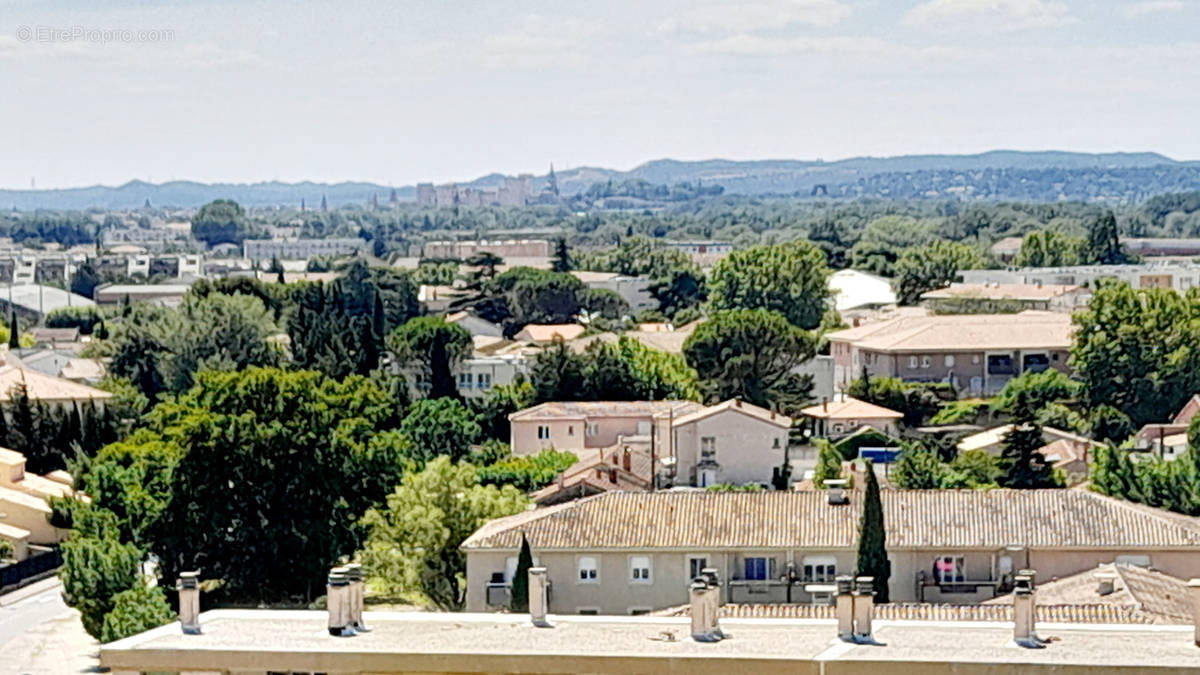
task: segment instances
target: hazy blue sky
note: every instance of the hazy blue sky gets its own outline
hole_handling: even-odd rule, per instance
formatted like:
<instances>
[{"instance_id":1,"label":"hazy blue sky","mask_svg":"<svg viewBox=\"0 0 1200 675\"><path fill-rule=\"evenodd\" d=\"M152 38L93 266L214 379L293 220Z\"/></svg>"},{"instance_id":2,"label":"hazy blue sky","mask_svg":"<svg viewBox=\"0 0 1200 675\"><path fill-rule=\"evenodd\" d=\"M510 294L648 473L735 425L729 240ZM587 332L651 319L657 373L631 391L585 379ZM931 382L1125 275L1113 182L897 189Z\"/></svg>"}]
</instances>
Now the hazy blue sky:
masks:
<instances>
[{"instance_id":1,"label":"hazy blue sky","mask_svg":"<svg viewBox=\"0 0 1200 675\"><path fill-rule=\"evenodd\" d=\"M20 188L122 183L130 179L228 181L361 179L393 184L473 178L487 172L544 172L549 163L629 168L653 158L838 158L862 155L977 152L990 149L1153 150L1181 159L1200 158L1200 0L594 0L280 1L0 1L0 187ZM171 39L127 43L94 34L66 40L76 27L89 30L172 30Z\"/></svg>"}]
</instances>

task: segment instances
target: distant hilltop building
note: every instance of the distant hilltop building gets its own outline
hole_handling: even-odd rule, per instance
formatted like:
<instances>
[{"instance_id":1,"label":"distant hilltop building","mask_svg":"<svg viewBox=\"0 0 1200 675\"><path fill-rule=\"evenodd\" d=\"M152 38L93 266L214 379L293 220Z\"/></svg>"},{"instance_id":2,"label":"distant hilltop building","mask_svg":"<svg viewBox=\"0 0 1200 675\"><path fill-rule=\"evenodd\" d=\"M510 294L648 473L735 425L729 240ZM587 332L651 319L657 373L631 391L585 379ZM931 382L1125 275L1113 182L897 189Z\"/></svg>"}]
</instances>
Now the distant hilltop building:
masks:
<instances>
[{"instance_id":1,"label":"distant hilltop building","mask_svg":"<svg viewBox=\"0 0 1200 675\"><path fill-rule=\"evenodd\" d=\"M335 256L356 254L367 247L367 241L356 237L343 238L272 240L244 240L243 253L245 258L257 261L276 259L283 260L303 260L318 256Z\"/></svg>"},{"instance_id":2,"label":"distant hilltop building","mask_svg":"<svg viewBox=\"0 0 1200 675\"><path fill-rule=\"evenodd\" d=\"M502 183L496 188L486 188L462 187L453 183L438 185L427 183L418 184L416 189L418 205L426 207L483 206L522 206L529 202L532 192L533 175L529 174L522 174L516 177L504 177Z\"/></svg>"}]
</instances>

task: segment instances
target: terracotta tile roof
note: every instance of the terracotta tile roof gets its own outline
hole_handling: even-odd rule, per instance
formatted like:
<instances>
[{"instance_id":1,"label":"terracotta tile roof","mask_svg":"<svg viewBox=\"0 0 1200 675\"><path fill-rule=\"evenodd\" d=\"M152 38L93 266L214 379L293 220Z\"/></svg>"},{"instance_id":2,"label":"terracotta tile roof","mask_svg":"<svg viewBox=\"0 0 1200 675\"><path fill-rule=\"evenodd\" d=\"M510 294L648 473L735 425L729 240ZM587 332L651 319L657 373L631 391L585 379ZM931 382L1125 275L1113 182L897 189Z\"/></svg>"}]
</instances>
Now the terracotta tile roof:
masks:
<instances>
[{"instance_id":1,"label":"terracotta tile roof","mask_svg":"<svg viewBox=\"0 0 1200 675\"><path fill-rule=\"evenodd\" d=\"M848 505L827 505L825 492L716 493L703 491L673 490L653 493L613 492L572 503L565 508L543 510L491 522L470 537L462 546L466 549L515 549L519 544L519 530L524 530L536 548L584 550L798 548L854 549L863 495L853 491ZM884 490L882 494L889 547L900 549L946 548L995 549L1016 544L1038 549L1077 548L1200 550L1200 519L1129 503L1081 490L994 490L986 491L958 490Z\"/></svg>"},{"instance_id":2,"label":"terracotta tile roof","mask_svg":"<svg viewBox=\"0 0 1200 675\"><path fill-rule=\"evenodd\" d=\"M1187 581L1149 568L1108 563L1091 570L1066 577L1037 584L1037 602L1051 605L1065 605L1081 607L1094 606L1121 608L1145 623L1166 623L1191 624L1193 617ZM1109 575L1113 582L1113 591L1102 596L1098 591L1098 574ZM1005 595L984 601L984 605L1012 605L1012 595Z\"/></svg>"},{"instance_id":3,"label":"terracotta tile roof","mask_svg":"<svg viewBox=\"0 0 1200 675\"><path fill-rule=\"evenodd\" d=\"M703 408L701 404L691 401L591 401L549 402L540 404L509 415L511 421L534 419L579 419L591 417L649 417L668 414L674 411L674 415L678 417Z\"/></svg>"},{"instance_id":4,"label":"terracotta tile roof","mask_svg":"<svg viewBox=\"0 0 1200 675\"><path fill-rule=\"evenodd\" d=\"M976 299L999 300L1045 301L1074 292L1083 291L1082 287L1075 285L1033 284L967 283L955 283L948 287L923 293L920 299Z\"/></svg>"},{"instance_id":5,"label":"terracotta tile roof","mask_svg":"<svg viewBox=\"0 0 1200 675\"><path fill-rule=\"evenodd\" d=\"M730 410L747 415L783 428L790 428L792 423L791 418L764 408L736 399L731 399L724 402L704 408L680 417L676 417L672 426L677 427L692 423L718 413Z\"/></svg>"},{"instance_id":6,"label":"terracotta tile roof","mask_svg":"<svg viewBox=\"0 0 1200 675\"><path fill-rule=\"evenodd\" d=\"M516 339L537 342L551 342L558 339L566 341L574 340L583 334L587 328L578 324L528 324L516 335Z\"/></svg>"},{"instance_id":7,"label":"terracotta tile roof","mask_svg":"<svg viewBox=\"0 0 1200 675\"><path fill-rule=\"evenodd\" d=\"M827 336L831 341L851 343L859 348L882 352L904 352L1003 349L1066 349L1070 347L1072 326L1070 314L1051 312L1027 311L1013 314L906 316L831 333Z\"/></svg>"},{"instance_id":8,"label":"terracotta tile roof","mask_svg":"<svg viewBox=\"0 0 1200 675\"><path fill-rule=\"evenodd\" d=\"M73 400L77 401L92 400L103 401L112 397L111 393L64 379L43 374L33 370L10 365L0 366L0 402L9 402L11 390L18 385L24 383L30 398L35 400L58 401Z\"/></svg>"},{"instance_id":9,"label":"terracotta tile roof","mask_svg":"<svg viewBox=\"0 0 1200 675\"><path fill-rule=\"evenodd\" d=\"M1013 424L1005 424L961 438L956 448L961 452L988 448L1003 443L1005 435L1013 429ZM1093 441L1073 433L1049 427L1042 426L1043 437L1048 444L1056 440L1067 440L1079 444L1096 445Z\"/></svg>"},{"instance_id":10,"label":"terracotta tile roof","mask_svg":"<svg viewBox=\"0 0 1200 675\"><path fill-rule=\"evenodd\" d=\"M965 621L998 622L1007 623L1013 621L1011 605L956 605L913 603L876 604L873 616L875 620L960 622ZM1049 623L1132 624L1158 623L1129 608L1116 605L1077 605L1037 604L1037 621ZM830 605L790 604L725 604L720 607L720 617L728 618L836 619L835 608ZM679 617L690 615L690 606L683 605L653 612L655 616ZM1190 618L1186 621L1170 623L1190 623Z\"/></svg>"},{"instance_id":11,"label":"terracotta tile roof","mask_svg":"<svg viewBox=\"0 0 1200 675\"><path fill-rule=\"evenodd\" d=\"M824 419L899 419L903 417L902 413L848 396L838 400L829 402L825 404L812 406L800 410L802 414L809 417Z\"/></svg>"}]
</instances>

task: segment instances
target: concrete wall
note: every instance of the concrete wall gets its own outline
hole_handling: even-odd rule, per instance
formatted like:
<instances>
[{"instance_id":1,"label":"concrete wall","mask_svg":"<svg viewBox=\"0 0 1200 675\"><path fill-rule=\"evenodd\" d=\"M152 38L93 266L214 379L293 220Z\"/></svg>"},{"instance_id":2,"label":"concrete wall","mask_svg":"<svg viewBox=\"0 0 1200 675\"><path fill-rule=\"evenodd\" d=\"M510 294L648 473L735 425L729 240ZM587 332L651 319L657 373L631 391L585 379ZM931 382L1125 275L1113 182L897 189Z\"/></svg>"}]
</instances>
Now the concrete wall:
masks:
<instances>
[{"instance_id":1,"label":"concrete wall","mask_svg":"<svg viewBox=\"0 0 1200 675\"><path fill-rule=\"evenodd\" d=\"M559 450L576 452L586 448L606 448L618 444L622 437L648 436L653 422L651 415L637 417L626 416L618 417L605 417L599 416L566 420L514 420L511 425L511 446L514 454L522 455L535 453L552 447ZM669 419L664 417L658 421L656 432L656 449L662 457L669 453ZM538 439L538 426L549 426L550 439ZM586 434L588 424L597 426L594 434Z\"/></svg>"}]
</instances>

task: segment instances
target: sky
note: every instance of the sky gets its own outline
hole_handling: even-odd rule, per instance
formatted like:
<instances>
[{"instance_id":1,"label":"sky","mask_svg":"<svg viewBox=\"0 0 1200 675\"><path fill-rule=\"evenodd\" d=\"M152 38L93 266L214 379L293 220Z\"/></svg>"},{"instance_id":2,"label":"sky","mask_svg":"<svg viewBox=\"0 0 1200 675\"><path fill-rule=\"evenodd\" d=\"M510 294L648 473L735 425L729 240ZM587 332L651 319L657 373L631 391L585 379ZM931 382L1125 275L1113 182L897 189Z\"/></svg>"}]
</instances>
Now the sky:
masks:
<instances>
[{"instance_id":1,"label":"sky","mask_svg":"<svg viewBox=\"0 0 1200 675\"><path fill-rule=\"evenodd\" d=\"M996 149L1159 152L1178 159L1200 159L1200 0L543 0L339 0L330 3L289 0L0 0L0 188L43 188L174 180L217 182L365 180L390 185L467 180L495 171L511 174L580 166L628 169L653 159L817 159L935 153L970 153Z\"/></svg>"}]
</instances>

